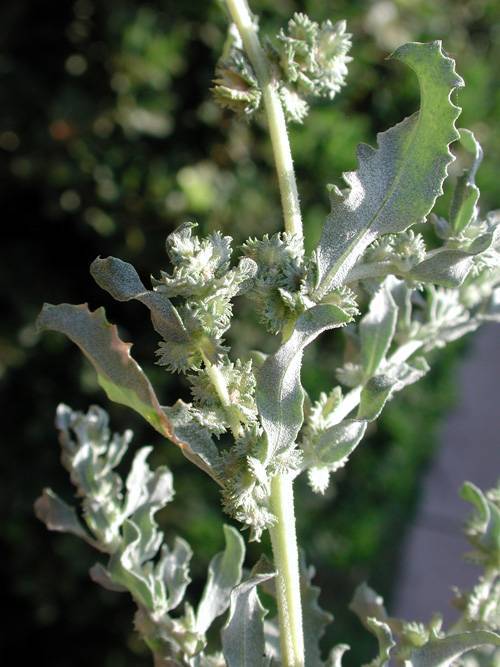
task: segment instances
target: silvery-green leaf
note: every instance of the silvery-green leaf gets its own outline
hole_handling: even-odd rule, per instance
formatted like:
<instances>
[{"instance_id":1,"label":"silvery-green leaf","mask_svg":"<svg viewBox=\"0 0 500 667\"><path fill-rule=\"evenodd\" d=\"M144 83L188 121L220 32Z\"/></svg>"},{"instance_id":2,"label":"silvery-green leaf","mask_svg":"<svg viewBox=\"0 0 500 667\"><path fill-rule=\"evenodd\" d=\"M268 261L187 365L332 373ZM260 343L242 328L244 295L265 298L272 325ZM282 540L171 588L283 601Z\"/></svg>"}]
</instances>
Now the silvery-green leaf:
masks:
<instances>
[{"instance_id":1,"label":"silvery-green leaf","mask_svg":"<svg viewBox=\"0 0 500 667\"><path fill-rule=\"evenodd\" d=\"M398 330L408 331L411 324L412 306L411 299L413 290L408 287L407 283L403 280L393 279L390 285L390 291L398 310L397 317L397 325Z\"/></svg>"},{"instance_id":2,"label":"silvery-green leaf","mask_svg":"<svg viewBox=\"0 0 500 667\"><path fill-rule=\"evenodd\" d=\"M220 484L216 471L220 463L220 456L217 448L209 431L194 419L190 411L190 405L179 399L174 405L161 408L171 424L176 438L175 442L180 445L185 456L211 475L213 479Z\"/></svg>"},{"instance_id":3,"label":"silvery-green leaf","mask_svg":"<svg viewBox=\"0 0 500 667\"><path fill-rule=\"evenodd\" d=\"M333 621L332 615L321 608L318 602L320 592L320 588L311 584L315 572L313 567L308 568L305 562L305 558L302 551L300 561L300 582L302 609L305 655L305 667L323 667L323 662L321 656L319 642L324 633L325 627Z\"/></svg>"},{"instance_id":4,"label":"silvery-green leaf","mask_svg":"<svg viewBox=\"0 0 500 667\"><path fill-rule=\"evenodd\" d=\"M476 510L476 514L470 519L467 525L466 532L469 537L471 542L480 550L482 556L486 557L487 560L492 560L495 565L499 562L500 556L500 503L497 499L496 503L489 495L483 493L480 489L470 482L467 482L462 486L461 493L462 498L473 504Z\"/></svg>"},{"instance_id":5,"label":"silvery-green leaf","mask_svg":"<svg viewBox=\"0 0 500 667\"><path fill-rule=\"evenodd\" d=\"M152 573L148 575L141 566L140 547L141 534L137 526L131 520L126 519L122 527L123 539L119 547L111 556L108 566L108 572L114 582L127 588L137 602L153 613L156 607L156 592Z\"/></svg>"},{"instance_id":6,"label":"silvery-green leaf","mask_svg":"<svg viewBox=\"0 0 500 667\"><path fill-rule=\"evenodd\" d=\"M339 467L354 450L362 439L366 430L367 422L356 419L347 419L323 431L314 445L314 465L324 465L332 468Z\"/></svg>"},{"instance_id":7,"label":"silvery-green leaf","mask_svg":"<svg viewBox=\"0 0 500 667\"><path fill-rule=\"evenodd\" d=\"M40 497L35 502L34 507L36 516L46 525L48 529L54 531L71 533L83 539L94 547L99 548L98 545L86 531L78 518L74 508L68 505L63 501L50 489L46 487Z\"/></svg>"},{"instance_id":8,"label":"silvery-green leaf","mask_svg":"<svg viewBox=\"0 0 500 667\"><path fill-rule=\"evenodd\" d=\"M101 563L96 563L90 568L89 573L90 577L94 582L99 584L104 588L113 592L126 592L128 589L121 585L114 582L108 572Z\"/></svg>"},{"instance_id":9,"label":"silvery-green leaf","mask_svg":"<svg viewBox=\"0 0 500 667\"><path fill-rule=\"evenodd\" d=\"M198 632L205 633L212 623L214 619L224 613L229 605L231 590L240 583L245 552L245 546L242 537L236 529L224 524L224 533L226 544L224 551L217 554L209 564L207 582L197 612L197 619L196 623Z\"/></svg>"},{"instance_id":10,"label":"silvery-green leaf","mask_svg":"<svg viewBox=\"0 0 500 667\"><path fill-rule=\"evenodd\" d=\"M142 505L144 501L144 497L146 493L147 484L152 476L152 473L146 460L153 448L151 447L141 447L135 454L130 471L127 477L126 484L127 493L125 501L123 513L125 517L132 515L138 507Z\"/></svg>"},{"instance_id":11,"label":"silvery-green leaf","mask_svg":"<svg viewBox=\"0 0 500 667\"><path fill-rule=\"evenodd\" d=\"M370 378L361 391L360 402L357 414L357 419L369 421L374 421L380 414L387 401L389 400L397 384L397 379L384 374L379 374Z\"/></svg>"},{"instance_id":12,"label":"silvery-green leaf","mask_svg":"<svg viewBox=\"0 0 500 667\"><path fill-rule=\"evenodd\" d=\"M367 618L372 617L384 623L389 619L383 603L383 598L379 595L364 582L357 587L352 600L348 608L356 614L364 625Z\"/></svg>"},{"instance_id":13,"label":"silvery-green leaf","mask_svg":"<svg viewBox=\"0 0 500 667\"><path fill-rule=\"evenodd\" d=\"M342 658L346 651L350 650L350 646L346 644L339 644L332 649L330 653L327 661L325 667L342 667Z\"/></svg>"},{"instance_id":14,"label":"silvery-green leaf","mask_svg":"<svg viewBox=\"0 0 500 667\"><path fill-rule=\"evenodd\" d=\"M473 163L470 169L465 171L459 178L456 185L450 209L450 224L455 234L461 233L477 215L477 204L480 192L475 183L475 176L483 157L483 152L481 146L471 131L466 129L459 129L461 143L468 151L474 155Z\"/></svg>"},{"instance_id":15,"label":"silvery-green leaf","mask_svg":"<svg viewBox=\"0 0 500 667\"><path fill-rule=\"evenodd\" d=\"M279 448L284 449L294 442L303 421L303 411L304 391L300 382L300 371L303 352L305 347L324 331L338 327L350 321L351 316L337 306L329 305L317 305L304 313L298 318L293 333L285 344L281 346L275 354L268 357L259 372L257 378L256 399L263 426L268 438L269 456Z\"/></svg>"},{"instance_id":16,"label":"silvery-green leaf","mask_svg":"<svg viewBox=\"0 0 500 667\"><path fill-rule=\"evenodd\" d=\"M159 432L180 447L186 457L214 478L215 474L211 464L217 455L214 444L211 449L205 439L201 447L199 433L193 446L185 436L189 435L184 428L183 436L177 434L166 412L161 408L152 386L140 367L130 355L131 344L123 342L118 335L117 328L107 322L103 307L91 313L86 305L77 305L61 304L56 306L45 303L36 323L43 330L52 330L65 334L79 347L95 368L100 384L110 399L116 402L130 407L138 412Z\"/></svg>"},{"instance_id":17,"label":"silvery-green leaf","mask_svg":"<svg viewBox=\"0 0 500 667\"><path fill-rule=\"evenodd\" d=\"M456 73L453 60L444 55L440 41L426 44L416 43L405 44L391 55L412 68L418 77L421 93L421 110L378 136L378 149L363 145L358 148L359 169L344 176L349 188L344 192L333 186L331 193L332 210L327 219L316 253L318 268L317 296L321 297L327 290L342 285L348 272L368 246L381 234L400 232L412 225L423 221L442 192L442 183L446 177L448 165L453 159L448 147L459 136L454 124L461 110L450 101L452 90L464 83Z\"/></svg>"},{"instance_id":18,"label":"silvery-green leaf","mask_svg":"<svg viewBox=\"0 0 500 667\"><path fill-rule=\"evenodd\" d=\"M406 661L405 667L451 667L456 659L468 651L487 645L496 646L500 646L500 636L496 633L484 630L476 630L446 637L441 639L432 640L422 647L414 650L411 654L410 659Z\"/></svg>"},{"instance_id":19,"label":"silvery-green leaf","mask_svg":"<svg viewBox=\"0 0 500 667\"><path fill-rule=\"evenodd\" d=\"M279 665L280 663L281 650L280 643L280 635L278 619L277 618L270 621L264 621L265 652L266 656L270 658L271 662L271 665Z\"/></svg>"},{"instance_id":20,"label":"silvery-green leaf","mask_svg":"<svg viewBox=\"0 0 500 667\"><path fill-rule=\"evenodd\" d=\"M371 300L367 314L360 320L359 330L361 345L361 360L364 376L366 380L373 376L384 360L392 341L396 326L398 310L390 291L392 279L388 277Z\"/></svg>"},{"instance_id":21,"label":"silvery-green leaf","mask_svg":"<svg viewBox=\"0 0 500 667\"><path fill-rule=\"evenodd\" d=\"M430 367L425 358L420 356L413 359L410 362L401 364L397 369L396 373L397 381L396 391L399 391L405 387L414 383L421 379L430 369Z\"/></svg>"},{"instance_id":22,"label":"silvery-green leaf","mask_svg":"<svg viewBox=\"0 0 500 667\"><path fill-rule=\"evenodd\" d=\"M362 420L373 421L378 418L388 400L390 400L394 393L415 382L422 378L429 371L429 366L424 357L418 357L410 362L405 362L396 366L388 364L383 368L383 372L370 378L361 391L359 407L356 418Z\"/></svg>"},{"instance_id":23,"label":"silvery-green leaf","mask_svg":"<svg viewBox=\"0 0 500 667\"><path fill-rule=\"evenodd\" d=\"M86 304L77 306L66 304L55 305L45 304L38 318L37 323L40 329L57 331L67 336L78 345L97 371L99 382L110 399L130 407L137 411L159 431L164 434L169 431L169 425L159 406L158 400L149 381L130 354L131 344L123 342L118 335L117 328L107 322L103 307L93 312L89 311Z\"/></svg>"},{"instance_id":24,"label":"silvery-green leaf","mask_svg":"<svg viewBox=\"0 0 500 667\"><path fill-rule=\"evenodd\" d=\"M188 543L180 537L175 537L174 547L171 551L165 543L162 548L160 558L156 567L156 577L164 581L167 590L168 610L175 609L183 599L185 594L186 589L191 580L189 574L189 565L192 555L192 551Z\"/></svg>"},{"instance_id":25,"label":"silvery-green leaf","mask_svg":"<svg viewBox=\"0 0 500 667\"><path fill-rule=\"evenodd\" d=\"M460 249L442 248L429 252L424 260L418 264L407 274L408 278L417 281L428 282L446 287L456 287L462 285L472 266L474 256L483 252L491 246L494 238L494 232L488 232L475 239L467 249Z\"/></svg>"},{"instance_id":26,"label":"silvery-green leaf","mask_svg":"<svg viewBox=\"0 0 500 667\"><path fill-rule=\"evenodd\" d=\"M199 348L203 348L204 355L213 363L217 361L219 353L217 346L206 336L195 340L184 324L177 310L172 304L168 297L161 293L146 289L132 265L114 257L109 257L105 259L98 258L91 264L90 271L97 283L117 300L122 301L137 300L144 304L150 311L152 323L155 329L163 338L166 346L178 350L179 360L179 369L188 368L192 365L190 359L195 365L199 354Z\"/></svg>"},{"instance_id":27,"label":"silvery-green leaf","mask_svg":"<svg viewBox=\"0 0 500 667\"><path fill-rule=\"evenodd\" d=\"M379 654L367 665L364 667L388 667L390 663L391 655L392 650L396 645L390 626L386 623L380 621L372 617L366 618L366 625L376 637L379 645Z\"/></svg>"},{"instance_id":28,"label":"silvery-green leaf","mask_svg":"<svg viewBox=\"0 0 500 667\"><path fill-rule=\"evenodd\" d=\"M230 610L228 619L221 633L224 656L228 667L262 667L267 663L265 651L265 645L263 621L267 612L262 605L258 596L256 586L275 575L263 573L251 577L234 588L230 597Z\"/></svg>"}]
</instances>

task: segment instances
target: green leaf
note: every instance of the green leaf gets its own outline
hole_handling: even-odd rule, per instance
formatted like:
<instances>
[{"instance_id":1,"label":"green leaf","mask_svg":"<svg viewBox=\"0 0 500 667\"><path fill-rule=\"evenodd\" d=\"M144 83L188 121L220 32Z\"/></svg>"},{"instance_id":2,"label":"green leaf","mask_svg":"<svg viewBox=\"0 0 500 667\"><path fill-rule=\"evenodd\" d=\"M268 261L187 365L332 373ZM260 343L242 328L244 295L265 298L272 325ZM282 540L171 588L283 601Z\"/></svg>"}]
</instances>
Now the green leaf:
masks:
<instances>
[{"instance_id":1,"label":"green leaf","mask_svg":"<svg viewBox=\"0 0 500 667\"><path fill-rule=\"evenodd\" d=\"M332 622L333 616L320 607L318 601L320 593L320 588L311 584L312 580L315 574L314 568L306 566L304 554L302 551L300 557L300 583L302 607L305 656L305 667L323 667L323 662L321 659L320 647L319 642L324 633L325 627Z\"/></svg>"},{"instance_id":2,"label":"green leaf","mask_svg":"<svg viewBox=\"0 0 500 667\"><path fill-rule=\"evenodd\" d=\"M392 279L388 277L371 300L368 312L360 321L359 330L361 345L361 360L365 381L373 376L384 360L392 341L395 332L398 310L390 291Z\"/></svg>"},{"instance_id":3,"label":"green leaf","mask_svg":"<svg viewBox=\"0 0 500 667\"><path fill-rule=\"evenodd\" d=\"M241 582L242 568L245 552L244 540L236 529L224 524L224 533L226 544L225 549L214 557L209 565L207 582L197 612L197 619L196 623L198 632L205 633L211 625L214 619L224 613L229 606L231 590Z\"/></svg>"},{"instance_id":4,"label":"green leaf","mask_svg":"<svg viewBox=\"0 0 500 667\"><path fill-rule=\"evenodd\" d=\"M465 652L487 645L496 646L500 646L500 635L493 632L482 630L475 630L477 631L466 632L431 641L422 647L414 650L411 654L410 659L405 663L406 667L451 667L455 660L461 656Z\"/></svg>"},{"instance_id":5,"label":"green leaf","mask_svg":"<svg viewBox=\"0 0 500 667\"><path fill-rule=\"evenodd\" d=\"M303 421L303 411L304 391L300 382L300 373L303 351L318 335L327 330L339 327L351 320L351 316L337 306L329 305L317 305L304 313L298 318L293 333L287 341L275 354L268 357L258 374L257 381L256 398L260 416L268 439L269 457L279 449L285 449L294 442Z\"/></svg>"},{"instance_id":6,"label":"green leaf","mask_svg":"<svg viewBox=\"0 0 500 667\"><path fill-rule=\"evenodd\" d=\"M346 459L354 450L361 440L366 430L367 422L356 419L347 419L323 431L314 443L314 465L325 465L334 470L338 467L342 466Z\"/></svg>"},{"instance_id":7,"label":"green leaf","mask_svg":"<svg viewBox=\"0 0 500 667\"><path fill-rule=\"evenodd\" d=\"M361 392L359 408L357 414L357 419L362 419L370 422L375 420L380 414L393 392L397 383L396 379L384 374L380 374L371 378L363 388Z\"/></svg>"},{"instance_id":8,"label":"green leaf","mask_svg":"<svg viewBox=\"0 0 500 667\"><path fill-rule=\"evenodd\" d=\"M447 146L459 136L454 124L461 110L450 101L452 91L464 83L456 73L453 60L444 55L439 41L425 44L415 43L406 44L393 53L392 57L406 64L414 70L419 80L421 95L421 110L378 136L378 149L363 144L358 147L359 166L357 171L348 173L344 177L349 188L344 192L333 186L331 190L332 211L328 217L316 253L318 268L317 295L320 297L333 287L341 286L349 270L357 261L369 244L382 234L400 232L417 223L423 222L442 190L442 184L447 174L447 168L453 158Z\"/></svg>"},{"instance_id":9,"label":"green leaf","mask_svg":"<svg viewBox=\"0 0 500 667\"><path fill-rule=\"evenodd\" d=\"M161 344L158 353L160 357L164 354L163 350L168 350L168 360L166 364L174 370L183 371L197 366L201 361L200 349L203 353L213 364L217 362L219 354L219 349L216 344L200 332L188 331L177 310L165 294L146 289L132 265L114 257L109 257L105 259L98 258L93 261L90 268L91 274L101 288L107 291L118 301L138 300L150 310L152 324L155 329L162 337L166 345ZM196 329L194 323L192 328Z\"/></svg>"},{"instance_id":10,"label":"green leaf","mask_svg":"<svg viewBox=\"0 0 500 667\"><path fill-rule=\"evenodd\" d=\"M157 431L180 447L186 457L215 479L216 475L212 466L217 457L217 450L206 432L203 438L197 428L195 441L192 443L186 438L193 429L189 430L185 416L180 421L182 425L182 435L177 434L171 419L167 416L168 410L163 410L149 381L140 367L130 355L131 344L123 342L120 338L116 327L107 322L103 307L91 313L86 304L76 306L68 304L53 305L45 304L37 320L38 327L43 330L52 330L66 335L79 347L94 367L97 373L99 383L111 400L132 408L144 417ZM178 415L179 409L174 412Z\"/></svg>"},{"instance_id":11,"label":"green leaf","mask_svg":"<svg viewBox=\"0 0 500 667\"><path fill-rule=\"evenodd\" d=\"M70 533L75 535L83 539L96 548L99 548L98 544L87 532L79 520L74 508L68 505L63 501L50 489L46 487L40 497L35 501L34 508L37 518L43 522L49 530Z\"/></svg>"},{"instance_id":12,"label":"green leaf","mask_svg":"<svg viewBox=\"0 0 500 667\"><path fill-rule=\"evenodd\" d=\"M428 282L446 287L456 287L461 285L467 276L473 264L473 257L485 251L492 246L495 236L495 230L484 234L477 238L465 249L442 248L429 252L424 260L406 274L407 278L417 281Z\"/></svg>"},{"instance_id":13,"label":"green leaf","mask_svg":"<svg viewBox=\"0 0 500 667\"><path fill-rule=\"evenodd\" d=\"M459 234L464 231L469 224L477 216L477 204L480 193L479 189L475 183L475 176L483 157L483 152L481 146L471 131L466 129L461 128L459 131L460 135L460 142L474 157L473 163L470 170L465 170L458 180L455 189L450 209L449 220L452 228L455 234Z\"/></svg>"},{"instance_id":14,"label":"green leaf","mask_svg":"<svg viewBox=\"0 0 500 667\"><path fill-rule=\"evenodd\" d=\"M227 663L227 667L262 667L267 664L265 653L265 644L263 624L263 620L267 612L261 604L257 593L256 586L274 576L274 573L263 573L252 576L234 588L230 596L230 608L229 617L221 633L222 639L223 652Z\"/></svg>"}]
</instances>

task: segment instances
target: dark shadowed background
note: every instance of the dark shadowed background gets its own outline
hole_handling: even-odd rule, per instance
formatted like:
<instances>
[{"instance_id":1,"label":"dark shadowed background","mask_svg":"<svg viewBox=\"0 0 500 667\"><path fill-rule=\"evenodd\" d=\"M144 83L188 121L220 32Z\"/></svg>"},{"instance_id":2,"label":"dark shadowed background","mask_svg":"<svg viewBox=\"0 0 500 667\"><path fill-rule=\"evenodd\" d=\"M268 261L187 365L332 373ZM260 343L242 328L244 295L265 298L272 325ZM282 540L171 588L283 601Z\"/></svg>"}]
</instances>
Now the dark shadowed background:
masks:
<instances>
[{"instance_id":1,"label":"dark shadowed background","mask_svg":"<svg viewBox=\"0 0 500 667\"><path fill-rule=\"evenodd\" d=\"M134 428L136 445L155 444L154 463L166 463L173 469L177 498L159 517L168 540L178 533L194 548L192 597L199 595L207 562L223 543L218 489L130 411L108 403L77 348L56 334L39 337L33 324L43 301L105 305L110 321L119 323L125 339L134 341L135 355L148 372L165 404L188 395L185 384L154 365L155 335L140 304L116 304L91 281L87 267L98 254L112 254L133 263L145 278L165 267L164 237L184 220L196 220L204 232L218 228L234 236L236 245L249 236L278 230L281 226L278 195L264 123L239 123L212 103L209 92L215 64L225 38L225 18L215 1L137 3L129 0L87 0L65 1L5 0L0 9L0 168L3 223L0 340L0 390L2 394L1 572L4 613L0 653L6 665L21 660L54 667L79 666L126 667L150 665L150 658L132 631L132 604L126 597L100 590L86 575L95 555L75 538L48 533L32 514L32 502L46 484L70 500L72 491L60 464L53 415L59 400L84 411L94 401L109 409L114 429ZM500 140L500 7L496 0L273 1L255 0L251 7L262 15L262 29L272 36L296 11L305 11L316 20L346 18L354 41L348 85L335 102L315 104L305 126L291 129L309 248L315 243L328 206L325 185L355 166L355 147L418 108L417 80L401 65L384 58L404 41L442 39L468 86L457 95L463 111L459 124L475 131L487 154L478 176L485 210L499 206ZM346 606L356 584L365 578L391 601L399 565L399 549L415 508L421 476L434 453L438 426L455 400L455 369L468 348L462 341L437 354L429 376L397 397L325 498L313 496L302 480L298 483L299 534L323 588L322 605L336 614L324 645L343 640L354 645L346 664L358 665L369 658L372 645ZM313 397L332 384L339 359L330 342L308 351L303 380ZM230 337L235 350L273 345L249 313L237 308L246 319L235 324ZM262 547L252 544L247 562L255 561ZM437 204L440 212L447 210L448 190Z\"/></svg>"}]
</instances>

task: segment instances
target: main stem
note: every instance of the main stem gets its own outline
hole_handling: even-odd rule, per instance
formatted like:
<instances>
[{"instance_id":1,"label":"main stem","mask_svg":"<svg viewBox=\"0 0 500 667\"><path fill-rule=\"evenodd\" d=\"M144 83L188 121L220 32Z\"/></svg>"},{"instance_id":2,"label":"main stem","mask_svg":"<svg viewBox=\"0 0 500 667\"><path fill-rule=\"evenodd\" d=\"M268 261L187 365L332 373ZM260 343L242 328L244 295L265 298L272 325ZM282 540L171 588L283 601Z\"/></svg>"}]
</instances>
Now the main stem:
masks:
<instances>
[{"instance_id":1,"label":"main stem","mask_svg":"<svg viewBox=\"0 0 500 667\"><path fill-rule=\"evenodd\" d=\"M277 571L276 582L276 591L280 632L281 659L283 667L304 667L304 648L298 555L295 522L293 490L293 479L291 475L277 475L271 481L271 509L277 519L277 523L270 531L275 566Z\"/></svg>"},{"instance_id":2,"label":"main stem","mask_svg":"<svg viewBox=\"0 0 500 667\"><path fill-rule=\"evenodd\" d=\"M276 83L271 77L268 60L259 40L256 26L254 22L246 0L225 0L233 21L237 27L243 42L244 47L254 69L262 93L269 129L278 178L282 203L285 231L303 238L301 213L292 157L285 118Z\"/></svg>"},{"instance_id":3,"label":"main stem","mask_svg":"<svg viewBox=\"0 0 500 667\"><path fill-rule=\"evenodd\" d=\"M304 667L304 647L298 554L295 522L292 475L276 475L271 482L271 509L278 522L270 530L275 566L277 571L276 586L280 632L281 660L282 667ZM271 76L268 59L260 44L256 26L246 0L226 0L230 14L239 31L244 47L253 67L262 91L280 189L285 231L303 239L302 223L299 200L285 118L276 83Z\"/></svg>"}]
</instances>

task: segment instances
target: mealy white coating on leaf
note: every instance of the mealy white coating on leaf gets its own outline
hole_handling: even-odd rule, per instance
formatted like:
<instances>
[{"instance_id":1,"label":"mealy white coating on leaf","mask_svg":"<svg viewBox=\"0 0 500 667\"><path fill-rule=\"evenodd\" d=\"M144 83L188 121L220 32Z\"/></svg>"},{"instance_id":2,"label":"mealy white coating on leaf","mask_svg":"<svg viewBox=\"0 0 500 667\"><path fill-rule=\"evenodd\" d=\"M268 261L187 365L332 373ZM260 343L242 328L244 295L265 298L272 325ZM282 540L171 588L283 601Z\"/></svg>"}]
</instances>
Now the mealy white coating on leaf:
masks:
<instances>
[{"instance_id":1,"label":"mealy white coating on leaf","mask_svg":"<svg viewBox=\"0 0 500 667\"><path fill-rule=\"evenodd\" d=\"M361 349L361 360L364 377L368 379L374 375L383 362L391 344L395 331L397 319L397 308L390 291L393 279L389 276L376 293L370 302L368 313L361 320L359 326Z\"/></svg>"},{"instance_id":2,"label":"mealy white coating on leaf","mask_svg":"<svg viewBox=\"0 0 500 667\"><path fill-rule=\"evenodd\" d=\"M243 539L237 530L230 526L224 525L224 532L226 544L224 551L216 554L209 565L207 580L201 600L197 610L196 623L198 631L203 633L207 631L214 619L226 611L230 602L230 594L233 588L239 584L242 576L242 568L245 552L245 547Z\"/></svg>"},{"instance_id":3,"label":"mealy white coating on leaf","mask_svg":"<svg viewBox=\"0 0 500 667\"><path fill-rule=\"evenodd\" d=\"M454 62L443 54L440 41L427 44L411 43L401 47L391 56L409 65L417 74L421 91L421 110L378 136L378 149L362 144L358 149L359 170L344 175L349 190L341 192L336 186L331 189L332 212L328 217L316 253L318 268L317 292L319 296L332 287L342 285L347 274L365 249L381 234L400 232L412 225L423 221L442 192L442 184L446 176L448 164L454 159L447 146L459 137L454 124L461 110L450 101L451 91L464 83L454 70Z\"/></svg>"},{"instance_id":4,"label":"mealy white coating on leaf","mask_svg":"<svg viewBox=\"0 0 500 667\"><path fill-rule=\"evenodd\" d=\"M256 397L263 428L267 435L269 448L268 458L272 457L278 450L286 450L294 443L303 421L303 411L304 391L300 383L300 372L303 352L306 346L324 331L342 326L350 320L351 316L337 306L319 305L313 307L298 318L293 333L285 344L281 346L275 354L268 357L258 373Z\"/></svg>"},{"instance_id":5,"label":"mealy white coating on leaf","mask_svg":"<svg viewBox=\"0 0 500 667\"><path fill-rule=\"evenodd\" d=\"M319 643L324 633L326 626L333 621L333 616L321 608L319 604L320 588L311 584L315 574L314 568L306 565L304 554L301 552L300 567L300 580L305 656L305 667L323 667Z\"/></svg>"},{"instance_id":6,"label":"mealy white coating on leaf","mask_svg":"<svg viewBox=\"0 0 500 667\"><path fill-rule=\"evenodd\" d=\"M409 659L405 663L405 667L451 667L456 659L466 652L482 646L500 646L500 635L491 631L479 630L447 636L441 639L434 640L429 642L424 646L413 651Z\"/></svg>"},{"instance_id":7,"label":"mealy white coating on leaf","mask_svg":"<svg viewBox=\"0 0 500 667\"><path fill-rule=\"evenodd\" d=\"M256 589L257 585L273 577L273 573L263 573L252 576L234 588L230 596L230 610L228 619L221 633L224 656L228 667L264 667L267 663L265 651L265 644L263 622L266 612L259 599Z\"/></svg>"}]
</instances>

